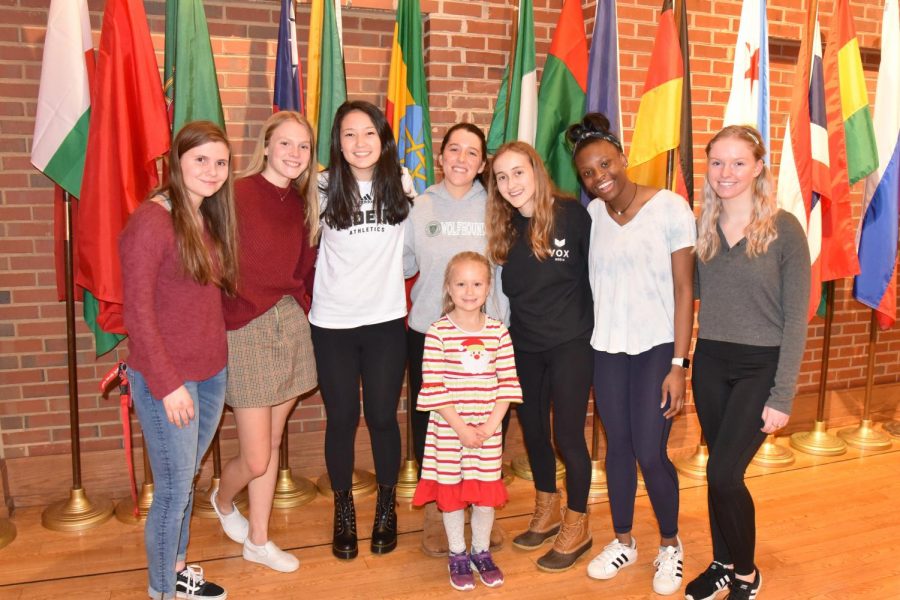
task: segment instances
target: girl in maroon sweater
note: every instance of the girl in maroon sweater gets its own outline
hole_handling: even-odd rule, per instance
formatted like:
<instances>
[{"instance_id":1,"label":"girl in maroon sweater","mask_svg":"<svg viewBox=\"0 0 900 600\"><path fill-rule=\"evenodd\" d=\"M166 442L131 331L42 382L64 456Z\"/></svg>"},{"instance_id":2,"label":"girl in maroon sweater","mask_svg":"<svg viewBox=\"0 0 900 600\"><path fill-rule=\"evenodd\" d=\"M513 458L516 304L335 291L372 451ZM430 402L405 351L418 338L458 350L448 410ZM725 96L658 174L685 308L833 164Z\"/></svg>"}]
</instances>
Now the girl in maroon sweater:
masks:
<instances>
[{"instance_id":1,"label":"girl in maroon sweater","mask_svg":"<svg viewBox=\"0 0 900 600\"><path fill-rule=\"evenodd\" d=\"M235 220L231 183L230 146L224 132L212 122L186 123L174 139L169 156L169 180L136 209L122 233L119 244L123 276L124 322L129 334L128 368L133 398L155 480L154 498L144 527L149 577L148 595L153 598L226 598L222 587L203 580L203 569L185 562L193 497L193 480L221 419L225 390L227 346L221 299L223 293L234 293L236 280Z\"/></svg>"},{"instance_id":2,"label":"girl in maroon sweater","mask_svg":"<svg viewBox=\"0 0 900 600\"><path fill-rule=\"evenodd\" d=\"M240 278L236 296L223 298L229 349L226 403L233 408L239 441L239 454L223 467L219 488L210 498L228 537L243 545L243 558L281 572L292 572L300 566L296 557L278 548L267 536L277 474L279 447L284 427L298 396L316 387L316 370L306 313L310 306L310 283L315 255L314 243L319 221L316 181L310 166L316 164L312 129L304 117L297 112L282 111L271 116L262 126L250 164L235 185L239 248ZM249 492L249 522L233 505L235 495L246 486Z\"/></svg>"}]
</instances>

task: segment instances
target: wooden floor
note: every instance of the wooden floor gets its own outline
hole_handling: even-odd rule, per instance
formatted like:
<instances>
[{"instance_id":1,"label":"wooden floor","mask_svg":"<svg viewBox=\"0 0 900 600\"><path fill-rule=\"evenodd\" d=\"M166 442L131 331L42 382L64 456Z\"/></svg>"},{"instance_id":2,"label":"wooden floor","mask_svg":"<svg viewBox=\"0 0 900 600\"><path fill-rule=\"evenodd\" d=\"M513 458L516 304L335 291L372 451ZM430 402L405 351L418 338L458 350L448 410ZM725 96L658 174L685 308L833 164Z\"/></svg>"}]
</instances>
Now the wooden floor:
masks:
<instances>
[{"instance_id":1,"label":"wooden floor","mask_svg":"<svg viewBox=\"0 0 900 600\"><path fill-rule=\"evenodd\" d=\"M453 591L447 582L446 559L426 558L419 549L422 513L402 505L400 512L401 537L397 551L383 557L372 556L363 539L359 558L351 562L337 561L330 553L331 500L321 496L304 507L274 512L271 538L300 558L300 570L292 574L278 574L242 560L239 547L224 536L215 520L193 519L189 561L201 563L210 579L225 586L231 599L418 598L653 598L651 583L657 541L655 523L646 495L637 498L634 534L639 543L638 563L607 583L587 578L585 558L571 570L561 574L542 573L533 565L541 552L520 552L507 544L494 557L507 576L503 587L491 590L482 586L465 595ZM793 467L772 472L752 467L747 478L757 504L758 529L757 560L764 578L760 599L846 600L856 598L900 598L900 443L895 440L890 451L866 454L852 449L840 458L822 458L799 454ZM23 509L14 516L19 537L0 552L0 599L145 599L146 578L142 528L112 520L95 529L78 534L57 533L41 528L39 509ZM680 529L685 549L685 578L695 576L711 559L706 511L706 489L702 482L682 477ZM531 482L517 479L509 487L511 502L497 515L507 532L520 532L527 524L533 496ZM592 505L593 556L612 538L608 503L602 501ZM373 496L357 501L361 535L367 536L373 515Z\"/></svg>"}]
</instances>

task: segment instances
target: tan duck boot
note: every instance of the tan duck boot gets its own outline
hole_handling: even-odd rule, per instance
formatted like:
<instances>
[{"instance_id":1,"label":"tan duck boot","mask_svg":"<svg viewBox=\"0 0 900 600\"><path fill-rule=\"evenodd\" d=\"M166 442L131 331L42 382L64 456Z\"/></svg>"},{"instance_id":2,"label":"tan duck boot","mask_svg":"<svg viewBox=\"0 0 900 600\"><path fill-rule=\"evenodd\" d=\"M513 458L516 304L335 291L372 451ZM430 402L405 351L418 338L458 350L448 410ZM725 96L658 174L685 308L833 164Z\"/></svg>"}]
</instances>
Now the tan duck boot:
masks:
<instances>
[{"instance_id":1,"label":"tan duck boot","mask_svg":"<svg viewBox=\"0 0 900 600\"><path fill-rule=\"evenodd\" d=\"M537 565L539 569L550 572L559 572L567 570L573 566L577 560L592 547L592 538L589 526L588 514L576 512L566 508L563 516L562 527L554 542L553 548L546 554L537 560Z\"/></svg>"},{"instance_id":2,"label":"tan duck boot","mask_svg":"<svg viewBox=\"0 0 900 600\"><path fill-rule=\"evenodd\" d=\"M423 534L421 546L423 553L432 557L444 557L448 555L449 549L448 541L442 518L442 514L437 507L436 502L431 502L425 505L424 511Z\"/></svg>"},{"instance_id":3,"label":"tan duck boot","mask_svg":"<svg viewBox=\"0 0 900 600\"><path fill-rule=\"evenodd\" d=\"M490 546L489 548L491 552L496 552L502 549L506 536L505 531L499 523L496 517L493 523L490 538Z\"/></svg>"},{"instance_id":4,"label":"tan duck boot","mask_svg":"<svg viewBox=\"0 0 900 600\"><path fill-rule=\"evenodd\" d=\"M554 538L559 533L561 524L560 513L560 492L548 493L537 490L536 495L535 509L527 531L515 537L512 542L515 547L525 550L531 550L539 547L546 542Z\"/></svg>"}]
</instances>

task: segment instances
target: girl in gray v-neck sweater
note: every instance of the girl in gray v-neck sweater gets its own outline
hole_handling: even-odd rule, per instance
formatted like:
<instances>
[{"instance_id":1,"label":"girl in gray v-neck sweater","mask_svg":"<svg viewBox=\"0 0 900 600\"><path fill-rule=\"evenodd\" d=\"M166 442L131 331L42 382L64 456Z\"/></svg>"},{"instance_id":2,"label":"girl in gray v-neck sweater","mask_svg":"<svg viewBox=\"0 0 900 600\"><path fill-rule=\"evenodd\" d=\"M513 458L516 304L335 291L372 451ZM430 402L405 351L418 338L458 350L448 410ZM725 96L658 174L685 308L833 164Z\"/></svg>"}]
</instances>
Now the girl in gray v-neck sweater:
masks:
<instances>
[{"instance_id":1,"label":"girl in gray v-neck sweater","mask_svg":"<svg viewBox=\"0 0 900 600\"><path fill-rule=\"evenodd\" d=\"M766 406L790 414L807 334L807 301L810 291L810 260L806 236L797 218L782 209L775 218L777 237L763 254L751 258L746 255L746 238L729 248L721 229L717 226L721 249L708 262L698 261L694 295L700 298L698 338L757 346L780 347L776 375Z\"/></svg>"}]
</instances>

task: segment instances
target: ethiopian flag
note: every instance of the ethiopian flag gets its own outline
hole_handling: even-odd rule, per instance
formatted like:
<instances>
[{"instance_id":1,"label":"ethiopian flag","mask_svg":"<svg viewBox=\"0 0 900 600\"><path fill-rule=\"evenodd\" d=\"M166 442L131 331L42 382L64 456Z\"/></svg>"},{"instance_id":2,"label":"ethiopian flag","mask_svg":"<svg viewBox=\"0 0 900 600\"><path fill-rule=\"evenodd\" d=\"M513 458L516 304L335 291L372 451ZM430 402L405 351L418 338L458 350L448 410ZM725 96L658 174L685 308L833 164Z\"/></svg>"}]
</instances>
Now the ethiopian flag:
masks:
<instances>
[{"instance_id":1,"label":"ethiopian flag","mask_svg":"<svg viewBox=\"0 0 900 600\"><path fill-rule=\"evenodd\" d=\"M307 117L315 131L317 148L316 153L320 168L327 168L330 160L330 139L334 116L339 106L347 100L346 83L342 47L340 0L312 0L310 18L307 69L307 99L306 103Z\"/></svg>"},{"instance_id":2,"label":"ethiopian flag","mask_svg":"<svg viewBox=\"0 0 900 600\"><path fill-rule=\"evenodd\" d=\"M225 124L208 28L203 6L200 0L166 0L166 19L164 71L165 75L165 91L172 128L173 138L185 123L197 120L212 121L224 128Z\"/></svg>"},{"instance_id":3,"label":"ethiopian flag","mask_svg":"<svg viewBox=\"0 0 900 600\"><path fill-rule=\"evenodd\" d=\"M565 138L566 129L572 124L580 121L584 114L588 72L588 51L584 28L584 21L580 0L565 0L554 34L542 75L538 105L538 116L535 148L543 159L548 171L559 189L573 196L577 194L579 186L570 151Z\"/></svg>"},{"instance_id":4,"label":"ethiopian flag","mask_svg":"<svg viewBox=\"0 0 900 600\"><path fill-rule=\"evenodd\" d=\"M504 72L487 139L488 153L494 153L501 145L510 141L520 140L534 145L537 119L537 94L536 57L534 34L534 21L532 0L520 0L518 9L517 26L513 40L510 59Z\"/></svg>"},{"instance_id":5,"label":"ethiopian flag","mask_svg":"<svg viewBox=\"0 0 900 600\"><path fill-rule=\"evenodd\" d=\"M667 166L668 152L676 149L680 145L684 76L684 63L671 0L666 0L661 14L637 116L628 159L630 178L638 183L658 188L667 188Z\"/></svg>"},{"instance_id":6,"label":"ethiopian flag","mask_svg":"<svg viewBox=\"0 0 900 600\"><path fill-rule=\"evenodd\" d=\"M417 192L421 193L434 182L431 128L423 59L421 18L419 0L399 0L394 31L385 114L394 134L401 164L406 167L412 177Z\"/></svg>"}]
</instances>

